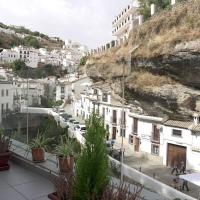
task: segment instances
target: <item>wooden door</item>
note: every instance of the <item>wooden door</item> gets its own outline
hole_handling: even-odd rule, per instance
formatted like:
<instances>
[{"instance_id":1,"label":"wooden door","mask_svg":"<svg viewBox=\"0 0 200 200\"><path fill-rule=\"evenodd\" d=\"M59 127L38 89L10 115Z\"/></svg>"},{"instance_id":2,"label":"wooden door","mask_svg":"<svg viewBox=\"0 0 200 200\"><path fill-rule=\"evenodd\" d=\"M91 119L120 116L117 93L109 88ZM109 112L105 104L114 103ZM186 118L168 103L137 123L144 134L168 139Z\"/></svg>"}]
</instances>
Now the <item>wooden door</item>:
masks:
<instances>
[{"instance_id":1,"label":"wooden door","mask_svg":"<svg viewBox=\"0 0 200 200\"><path fill-rule=\"evenodd\" d=\"M137 137L135 137L134 150L137 152L139 152L140 146L140 139Z\"/></svg>"},{"instance_id":2,"label":"wooden door","mask_svg":"<svg viewBox=\"0 0 200 200\"><path fill-rule=\"evenodd\" d=\"M174 162L177 162L180 167L180 163L183 162L186 164L186 149L187 151L186 147L181 146L172 144L168 144L167 159L167 166L173 167L174 166Z\"/></svg>"},{"instance_id":3,"label":"wooden door","mask_svg":"<svg viewBox=\"0 0 200 200\"><path fill-rule=\"evenodd\" d=\"M113 127L112 130L112 139L116 139L117 128L115 127Z\"/></svg>"}]
</instances>

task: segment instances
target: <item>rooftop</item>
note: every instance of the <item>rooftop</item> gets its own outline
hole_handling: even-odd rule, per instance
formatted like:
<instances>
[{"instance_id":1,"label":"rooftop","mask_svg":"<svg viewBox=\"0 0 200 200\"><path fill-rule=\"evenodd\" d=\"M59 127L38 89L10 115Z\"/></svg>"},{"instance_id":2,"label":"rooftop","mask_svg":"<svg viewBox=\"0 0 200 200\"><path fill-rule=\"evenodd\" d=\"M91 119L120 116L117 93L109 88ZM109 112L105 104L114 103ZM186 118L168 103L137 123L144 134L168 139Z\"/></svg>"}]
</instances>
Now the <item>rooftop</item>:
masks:
<instances>
[{"instance_id":1,"label":"rooftop","mask_svg":"<svg viewBox=\"0 0 200 200\"><path fill-rule=\"evenodd\" d=\"M165 122L164 121L164 125L169 126L180 128L189 129L189 126L190 128L192 124L193 126L193 122L189 121L179 121L173 120L169 120Z\"/></svg>"}]
</instances>

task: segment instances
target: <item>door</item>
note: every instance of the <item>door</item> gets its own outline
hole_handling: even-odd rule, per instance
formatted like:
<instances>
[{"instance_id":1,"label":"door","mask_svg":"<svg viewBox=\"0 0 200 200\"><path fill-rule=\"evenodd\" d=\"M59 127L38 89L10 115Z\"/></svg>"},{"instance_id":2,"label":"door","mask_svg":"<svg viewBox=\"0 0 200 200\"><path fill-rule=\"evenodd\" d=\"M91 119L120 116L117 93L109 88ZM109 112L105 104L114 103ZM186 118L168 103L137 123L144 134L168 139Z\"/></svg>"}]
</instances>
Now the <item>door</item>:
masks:
<instances>
[{"instance_id":1,"label":"door","mask_svg":"<svg viewBox=\"0 0 200 200\"><path fill-rule=\"evenodd\" d=\"M116 139L117 128L115 127L113 127L112 130L112 139Z\"/></svg>"},{"instance_id":2,"label":"door","mask_svg":"<svg viewBox=\"0 0 200 200\"><path fill-rule=\"evenodd\" d=\"M186 152L187 148L182 146L172 144L168 144L167 159L167 166L173 167L175 161L176 162L177 162L180 167L180 163L183 162L186 164Z\"/></svg>"},{"instance_id":3,"label":"door","mask_svg":"<svg viewBox=\"0 0 200 200\"><path fill-rule=\"evenodd\" d=\"M140 139L137 137L135 137L134 150L134 151L139 152L140 146Z\"/></svg>"}]
</instances>

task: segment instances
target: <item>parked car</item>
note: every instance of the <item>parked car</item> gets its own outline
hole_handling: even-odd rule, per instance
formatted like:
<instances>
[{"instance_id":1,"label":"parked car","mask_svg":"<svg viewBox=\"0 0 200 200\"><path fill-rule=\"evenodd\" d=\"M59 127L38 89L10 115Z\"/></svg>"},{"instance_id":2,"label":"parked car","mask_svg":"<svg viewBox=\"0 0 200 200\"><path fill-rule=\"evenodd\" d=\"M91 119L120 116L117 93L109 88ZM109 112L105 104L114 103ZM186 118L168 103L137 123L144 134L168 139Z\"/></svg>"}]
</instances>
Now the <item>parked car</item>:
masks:
<instances>
[{"instance_id":1,"label":"parked car","mask_svg":"<svg viewBox=\"0 0 200 200\"><path fill-rule=\"evenodd\" d=\"M61 114L61 113L65 113L65 110L63 109L59 109L58 113Z\"/></svg>"},{"instance_id":2,"label":"parked car","mask_svg":"<svg viewBox=\"0 0 200 200\"><path fill-rule=\"evenodd\" d=\"M71 120L72 116L72 115L65 113L63 113L59 115L63 118L64 118L65 121L69 121L70 118Z\"/></svg>"},{"instance_id":3,"label":"parked car","mask_svg":"<svg viewBox=\"0 0 200 200\"><path fill-rule=\"evenodd\" d=\"M72 125L75 120L76 119L70 118L68 121L68 125Z\"/></svg>"},{"instance_id":4,"label":"parked car","mask_svg":"<svg viewBox=\"0 0 200 200\"><path fill-rule=\"evenodd\" d=\"M77 125L76 127L76 131L82 133L80 134L85 134L86 128L86 126L82 124L83 125Z\"/></svg>"},{"instance_id":5,"label":"parked car","mask_svg":"<svg viewBox=\"0 0 200 200\"><path fill-rule=\"evenodd\" d=\"M78 121L74 121L72 124L75 131L75 127L80 123Z\"/></svg>"}]
</instances>

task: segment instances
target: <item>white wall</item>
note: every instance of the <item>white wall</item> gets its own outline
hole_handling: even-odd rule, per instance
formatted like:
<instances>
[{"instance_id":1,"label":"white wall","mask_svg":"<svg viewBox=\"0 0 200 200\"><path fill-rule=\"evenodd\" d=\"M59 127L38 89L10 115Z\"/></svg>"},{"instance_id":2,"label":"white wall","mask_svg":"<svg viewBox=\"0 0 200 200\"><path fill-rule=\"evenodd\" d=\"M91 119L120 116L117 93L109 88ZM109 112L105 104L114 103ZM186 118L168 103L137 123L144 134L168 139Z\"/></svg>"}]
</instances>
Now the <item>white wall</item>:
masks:
<instances>
[{"instance_id":1,"label":"white wall","mask_svg":"<svg viewBox=\"0 0 200 200\"><path fill-rule=\"evenodd\" d=\"M2 83L0 80L0 123L2 120L2 112L4 111L5 113L6 109L6 105L8 105L8 109L11 110L13 110L13 87L12 83L2 81ZM4 91L3 93L5 94L2 94L2 92L3 90ZM8 93L5 92L8 91ZM3 110L1 109L3 108ZM2 106L3 104L3 107Z\"/></svg>"}]
</instances>

